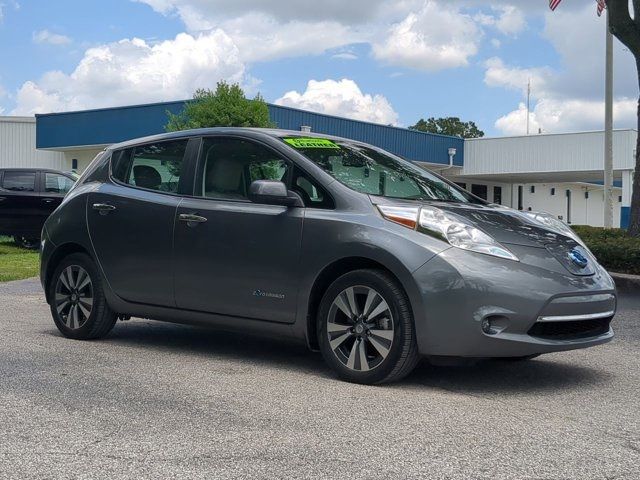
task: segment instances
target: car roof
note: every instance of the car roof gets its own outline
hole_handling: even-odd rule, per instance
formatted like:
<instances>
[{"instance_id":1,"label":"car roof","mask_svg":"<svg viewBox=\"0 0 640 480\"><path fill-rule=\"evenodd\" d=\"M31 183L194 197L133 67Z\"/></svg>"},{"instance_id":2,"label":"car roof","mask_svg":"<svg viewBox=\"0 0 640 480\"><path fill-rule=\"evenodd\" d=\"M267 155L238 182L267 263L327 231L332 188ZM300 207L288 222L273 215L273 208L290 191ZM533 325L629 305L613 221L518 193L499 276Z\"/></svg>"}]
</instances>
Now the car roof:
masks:
<instances>
[{"instance_id":1,"label":"car roof","mask_svg":"<svg viewBox=\"0 0 640 480\"><path fill-rule=\"evenodd\" d=\"M108 148L112 150L124 148L145 143L176 139L210 135L215 134L243 134L252 133L258 136L262 135L269 136L276 138L289 137L320 138L341 141L355 141L346 138L310 132L272 128L234 127L214 127L208 128L194 129L155 135L131 140L112 145Z\"/></svg>"}]
</instances>

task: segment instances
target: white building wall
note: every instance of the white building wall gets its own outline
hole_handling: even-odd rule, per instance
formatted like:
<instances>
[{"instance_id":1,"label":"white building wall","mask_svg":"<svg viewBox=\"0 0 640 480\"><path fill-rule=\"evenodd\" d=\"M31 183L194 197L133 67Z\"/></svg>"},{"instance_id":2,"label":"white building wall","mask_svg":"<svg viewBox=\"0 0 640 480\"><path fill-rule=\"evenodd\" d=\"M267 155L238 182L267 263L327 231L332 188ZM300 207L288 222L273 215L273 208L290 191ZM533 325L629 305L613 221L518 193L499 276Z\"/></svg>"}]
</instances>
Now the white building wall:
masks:
<instances>
[{"instance_id":1,"label":"white building wall","mask_svg":"<svg viewBox=\"0 0 640 480\"><path fill-rule=\"evenodd\" d=\"M523 185L523 210L543 211L576 225L588 225L600 227L604 226L603 220L604 214L604 195L603 188L597 185L558 183L545 183L541 184L514 184L513 189L517 207L518 186ZM622 189L614 187L614 225L620 225L620 207L619 198L622 194ZM567 190L571 191L570 214L568 213L569 205L567 198ZM531 186L535 187L535 192L531 193ZM555 189L555 195L551 194L552 189ZM588 191L588 199L584 196Z\"/></svg>"},{"instance_id":2,"label":"white building wall","mask_svg":"<svg viewBox=\"0 0 640 480\"><path fill-rule=\"evenodd\" d=\"M470 139L465 141L464 164L463 175L513 174L551 172L582 172L603 170L604 142L604 131L567 134L537 135L515 137ZM614 149L614 169L619 170L633 169L635 164L633 152L636 144L637 130L616 130L613 135Z\"/></svg>"},{"instance_id":3,"label":"white building wall","mask_svg":"<svg viewBox=\"0 0 640 480\"><path fill-rule=\"evenodd\" d=\"M36 150L36 127L35 118L29 117L0 117L0 168L48 168L60 170L66 170L64 159L64 154L60 152Z\"/></svg>"},{"instance_id":4,"label":"white building wall","mask_svg":"<svg viewBox=\"0 0 640 480\"><path fill-rule=\"evenodd\" d=\"M67 151L64 152L64 161L67 170L71 170L73 163L73 159L77 160L77 167L76 171L79 173L83 172L94 158L99 153L104 149L101 148L90 148L92 149L87 149Z\"/></svg>"}]
</instances>

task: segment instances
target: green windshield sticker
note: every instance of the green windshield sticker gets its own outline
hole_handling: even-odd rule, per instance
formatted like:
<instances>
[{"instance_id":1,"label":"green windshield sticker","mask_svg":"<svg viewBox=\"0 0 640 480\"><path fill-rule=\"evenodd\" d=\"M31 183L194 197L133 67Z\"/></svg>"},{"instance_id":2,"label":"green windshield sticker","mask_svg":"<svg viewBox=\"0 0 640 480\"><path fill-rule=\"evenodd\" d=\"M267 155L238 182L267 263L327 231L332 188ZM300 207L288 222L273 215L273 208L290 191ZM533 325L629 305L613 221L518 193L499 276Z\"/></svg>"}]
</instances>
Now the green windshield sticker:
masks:
<instances>
[{"instance_id":1,"label":"green windshield sticker","mask_svg":"<svg viewBox=\"0 0 640 480\"><path fill-rule=\"evenodd\" d=\"M326 149L341 149L338 145L332 141L327 139L318 138L300 137L296 137L292 138L284 138L284 141L291 146L298 149L307 149L311 148Z\"/></svg>"}]
</instances>

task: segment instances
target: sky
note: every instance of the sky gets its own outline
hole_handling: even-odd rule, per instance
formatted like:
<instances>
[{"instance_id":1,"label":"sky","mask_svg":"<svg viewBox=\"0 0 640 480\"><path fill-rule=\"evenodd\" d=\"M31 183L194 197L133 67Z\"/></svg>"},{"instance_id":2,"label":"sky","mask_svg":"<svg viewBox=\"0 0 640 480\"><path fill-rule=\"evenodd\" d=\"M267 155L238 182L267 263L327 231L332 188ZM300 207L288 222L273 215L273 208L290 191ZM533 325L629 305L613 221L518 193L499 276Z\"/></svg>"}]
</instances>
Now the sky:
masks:
<instances>
[{"instance_id":1,"label":"sky","mask_svg":"<svg viewBox=\"0 0 640 480\"><path fill-rule=\"evenodd\" d=\"M490 136L526 134L526 89L531 82L530 131L552 133L603 129L603 117L605 20L597 17L594 0L564 0L555 12L549 12L547 0L115 0L0 0L0 115L24 115L187 99L199 88L214 88L219 80L240 83L250 97L259 93L269 102L372 122L408 127L422 118L454 116L473 121ZM632 55L616 40L615 44L615 128L635 128L638 93L637 75Z\"/></svg>"}]
</instances>

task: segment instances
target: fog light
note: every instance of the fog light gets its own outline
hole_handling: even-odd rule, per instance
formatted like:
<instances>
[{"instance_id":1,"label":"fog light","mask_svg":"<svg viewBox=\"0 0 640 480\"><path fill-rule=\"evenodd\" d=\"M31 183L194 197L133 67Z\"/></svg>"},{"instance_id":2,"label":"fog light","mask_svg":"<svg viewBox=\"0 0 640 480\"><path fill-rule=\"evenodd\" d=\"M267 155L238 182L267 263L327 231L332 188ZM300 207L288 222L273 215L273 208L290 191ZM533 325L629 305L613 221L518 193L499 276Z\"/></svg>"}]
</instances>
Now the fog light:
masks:
<instances>
[{"instance_id":1,"label":"fog light","mask_svg":"<svg viewBox=\"0 0 640 480\"><path fill-rule=\"evenodd\" d=\"M492 335L496 333L496 332L492 327L491 321L490 318L484 318L481 323L481 326L482 330L485 334Z\"/></svg>"}]
</instances>

